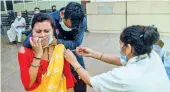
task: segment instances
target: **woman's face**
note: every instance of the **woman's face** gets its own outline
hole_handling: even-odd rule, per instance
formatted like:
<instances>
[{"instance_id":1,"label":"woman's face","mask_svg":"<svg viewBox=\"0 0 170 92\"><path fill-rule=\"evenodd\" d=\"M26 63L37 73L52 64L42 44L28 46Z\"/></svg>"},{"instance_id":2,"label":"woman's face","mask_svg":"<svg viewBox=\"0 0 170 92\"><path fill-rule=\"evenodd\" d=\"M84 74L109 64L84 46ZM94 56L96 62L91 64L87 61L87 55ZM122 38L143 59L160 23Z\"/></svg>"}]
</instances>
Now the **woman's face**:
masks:
<instances>
[{"instance_id":1,"label":"woman's face","mask_svg":"<svg viewBox=\"0 0 170 92\"><path fill-rule=\"evenodd\" d=\"M126 59L130 59L133 55L132 50L132 48L130 44L125 45L121 40L119 41L120 45L120 53L126 56L128 58Z\"/></svg>"},{"instance_id":2,"label":"woman's face","mask_svg":"<svg viewBox=\"0 0 170 92\"><path fill-rule=\"evenodd\" d=\"M48 21L42 21L44 22L39 22L35 23L33 30L33 37L38 37L42 38L48 36L53 35L53 29L50 22Z\"/></svg>"},{"instance_id":3,"label":"woman's face","mask_svg":"<svg viewBox=\"0 0 170 92\"><path fill-rule=\"evenodd\" d=\"M42 21L44 22L39 22L35 23L34 27L32 32L34 32L32 34L33 38L37 38L37 37L42 39L41 43L43 47L47 46L51 43L53 39L51 39L53 35L53 29L50 22L48 21Z\"/></svg>"}]
</instances>

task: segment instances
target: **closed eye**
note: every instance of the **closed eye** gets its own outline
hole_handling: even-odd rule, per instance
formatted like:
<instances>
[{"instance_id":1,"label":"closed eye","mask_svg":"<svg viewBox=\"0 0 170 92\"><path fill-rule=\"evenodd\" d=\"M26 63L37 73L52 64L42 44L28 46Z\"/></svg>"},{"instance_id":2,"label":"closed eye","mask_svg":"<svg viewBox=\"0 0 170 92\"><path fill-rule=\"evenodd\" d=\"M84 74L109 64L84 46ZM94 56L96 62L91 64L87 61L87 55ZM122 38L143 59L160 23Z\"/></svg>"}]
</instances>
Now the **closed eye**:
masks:
<instances>
[{"instance_id":1,"label":"closed eye","mask_svg":"<svg viewBox=\"0 0 170 92\"><path fill-rule=\"evenodd\" d=\"M41 30L37 30L34 32L38 33L41 33Z\"/></svg>"},{"instance_id":2,"label":"closed eye","mask_svg":"<svg viewBox=\"0 0 170 92\"><path fill-rule=\"evenodd\" d=\"M49 33L50 30L46 30L48 29L44 30L45 33Z\"/></svg>"}]
</instances>

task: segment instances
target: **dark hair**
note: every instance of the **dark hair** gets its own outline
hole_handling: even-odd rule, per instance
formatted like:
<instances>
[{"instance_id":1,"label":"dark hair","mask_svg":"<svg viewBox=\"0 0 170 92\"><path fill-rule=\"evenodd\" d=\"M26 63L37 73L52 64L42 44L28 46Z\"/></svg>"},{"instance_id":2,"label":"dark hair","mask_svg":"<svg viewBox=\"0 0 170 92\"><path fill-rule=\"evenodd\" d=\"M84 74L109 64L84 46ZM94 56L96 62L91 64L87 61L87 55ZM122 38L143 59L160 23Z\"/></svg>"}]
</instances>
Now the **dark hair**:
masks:
<instances>
[{"instance_id":1,"label":"dark hair","mask_svg":"<svg viewBox=\"0 0 170 92\"><path fill-rule=\"evenodd\" d=\"M76 2L70 2L70 4L69 2L65 8L64 17L66 19L70 19L72 24L72 28L77 27L75 28L79 27L83 20L85 16L84 11L84 9L81 4L80 4Z\"/></svg>"},{"instance_id":2,"label":"dark hair","mask_svg":"<svg viewBox=\"0 0 170 92\"><path fill-rule=\"evenodd\" d=\"M35 7L34 10L36 9L41 10L37 7Z\"/></svg>"},{"instance_id":3,"label":"dark hair","mask_svg":"<svg viewBox=\"0 0 170 92\"><path fill-rule=\"evenodd\" d=\"M51 5L53 6L50 8L54 9L52 8L57 6L56 5Z\"/></svg>"},{"instance_id":4,"label":"dark hair","mask_svg":"<svg viewBox=\"0 0 170 92\"><path fill-rule=\"evenodd\" d=\"M63 11L65 8L65 7L63 7L59 9L61 10L59 11Z\"/></svg>"},{"instance_id":5,"label":"dark hair","mask_svg":"<svg viewBox=\"0 0 170 92\"><path fill-rule=\"evenodd\" d=\"M147 54L149 55L152 50L152 45L158 41L160 36L159 35L158 31L156 30L158 29L152 26L148 26L132 25L134 26L130 26L124 29L120 36L120 40L124 43L125 47L128 43L129 44L132 46L134 56L138 56L144 54L148 53Z\"/></svg>"},{"instance_id":6,"label":"dark hair","mask_svg":"<svg viewBox=\"0 0 170 92\"><path fill-rule=\"evenodd\" d=\"M52 21L51 17L47 14L41 13L37 13L39 14L34 15L31 26L33 30L35 23L39 22L48 21L51 23L52 28L54 28L54 23Z\"/></svg>"}]
</instances>

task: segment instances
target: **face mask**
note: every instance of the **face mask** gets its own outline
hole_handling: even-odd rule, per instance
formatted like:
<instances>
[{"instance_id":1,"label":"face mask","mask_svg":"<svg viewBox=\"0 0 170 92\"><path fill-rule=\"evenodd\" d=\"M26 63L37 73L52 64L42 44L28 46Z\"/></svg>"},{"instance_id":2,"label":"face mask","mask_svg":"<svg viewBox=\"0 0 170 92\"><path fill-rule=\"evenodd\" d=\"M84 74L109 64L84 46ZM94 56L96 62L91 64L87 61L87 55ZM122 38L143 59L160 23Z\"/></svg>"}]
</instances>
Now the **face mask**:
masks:
<instances>
[{"instance_id":1,"label":"face mask","mask_svg":"<svg viewBox=\"0 0 170 92\"><path fill-rule=\"evenodd\" d=\"M61 26L64 31L71 31L72 29L67 27L64 23L62 19L62 21L60 23Z\"/></svg>"},{"instance_id":2,"label":"face mask","mask_svg":"<svg viewBox=\"0 0 170 92\"><path fill-rule=\"evenodd\" d=\"M35 14L39 13L39 11L35 11Z\"/></svg>"},{"instance_id":3,"label":"face mask","mask_svg":"<svg viewBox=\"0 0 170 92\"><path fill-rule=\"evenodd\" d=\"M56 10L57 9L52 9L52 12L55 12Z\"/></svg>"},{"instance_id":4,"label":"face mask","mask_svg":"<svg viewBox=\"0 0 170 92\"><path fill-rule=\"evenodd\" d=\"M17 18L21 18L21 16L17 16Z\"/></svg>"},{"instance_id":5,"label":"face mask","mask_svg":"<svg viewBox=\"0 0 170 92\"><path fill-rule=\"evenodd\" d=\"M121 54L120 58L121 56L121 60L122 59L127 62L128 61L126 56Z\"/></svg>"},{"instance_id":6,"label":"face mask","mask_svg":"<svg viewBox=\"0 0 170 92\"><path fill-rule=\"evenodd\" d=\"M120 58L127 62L128 61L126 55L125 56L122 52L122 49L120 49L120 54L121 54ZM122 48L123 48L123 47L122 46Z\"/></svg>"},{"instance_id":7,"label":"face mask","mask_svg":"<svg viewBox=\"0 0 170 92\"><path fill-rule=\"evenodd\" d=\"M48 44L51 44L53 40L53 36L51 34L49 37Z\"/></svg>"}]
</instances>

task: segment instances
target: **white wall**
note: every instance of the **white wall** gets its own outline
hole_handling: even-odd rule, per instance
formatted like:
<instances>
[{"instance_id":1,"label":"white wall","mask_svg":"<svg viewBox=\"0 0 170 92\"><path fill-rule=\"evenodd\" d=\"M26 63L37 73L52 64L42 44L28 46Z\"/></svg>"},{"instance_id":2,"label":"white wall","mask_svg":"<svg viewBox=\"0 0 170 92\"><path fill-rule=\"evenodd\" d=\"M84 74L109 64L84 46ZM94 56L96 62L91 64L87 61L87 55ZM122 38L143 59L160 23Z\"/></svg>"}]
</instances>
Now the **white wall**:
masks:
<instances>
[{"instance_id":1,"label":"white wall","mask_svg":"<svg viewBox=\"0 0 170 92\"><path fill-rule=\"evenodd\" d=\"M157 27L158 27L160 34L163 35L170 36L170 1L141 1L125 2L121 1L123 2L108 2L102 3L104 2L98 2L88 3L87 6L87 10L88 30L92 32L96 32L111 33L120 33L126 26L135 25L154 25ZM106 13L102 11L102 15L100 12L99 6L105 6L103 9L109 6L112 8L112 12L106 12Z\"/></svg>"},{"instance_id":2,"label":"white wall","mask_svg":"<svg viewBox=\"0 0 170 92\"><path fill-rule=\"evenodd\" d=\"M170 1L163 1L165 2L161 1L147 2L141 2L137 1L139 2L128 2L127 5L127 25L130 26L128 25L139 24L150 25L154 24L159 30L162 35L170 35Z\"/></svg>"},{"instance_id":3,"label":"white wall","mask_svg":"<svg viewBox=\"0 0 170 92\"><path fill-rule=\"evenodd\" d=\"M125 8L126 3L124 2L116 2L114 3L88 3L87 6L87 16L88 30L94 32L102 32L104 31L106 33L119 33L122 28L123 28L127 25L125 24L126 22L126 6ZM107 12L108 7L109 9Z\"/></svg>"}]
</instances>

